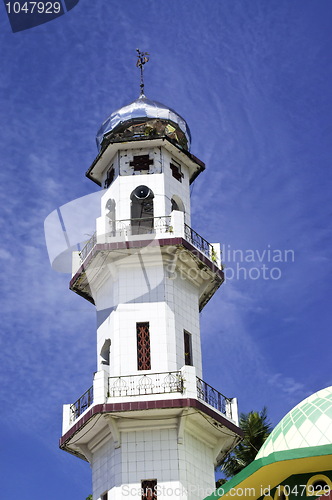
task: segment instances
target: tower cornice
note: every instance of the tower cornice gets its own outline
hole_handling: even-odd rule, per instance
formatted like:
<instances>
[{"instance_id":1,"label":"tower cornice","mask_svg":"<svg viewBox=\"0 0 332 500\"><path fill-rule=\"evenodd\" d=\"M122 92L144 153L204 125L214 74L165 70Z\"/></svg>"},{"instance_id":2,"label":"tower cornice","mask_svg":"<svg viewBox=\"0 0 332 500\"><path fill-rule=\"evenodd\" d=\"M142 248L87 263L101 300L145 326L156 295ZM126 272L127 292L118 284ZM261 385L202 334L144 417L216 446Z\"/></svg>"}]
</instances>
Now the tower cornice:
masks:
<instances>
[{"instance_id":1,"label":"tower cornice","mask_svg":"<svg viewBox=\"0 0 332 500\"><path fill-rule=\"evenodd\" d=\"M81 442L80 433L82 433L83 442L90 431L95 434L96 417L109 415L115 417L119 420L123 417L133 419L138 418L142 423L144 411L147 417L146 419L147 427L151 429L151 422L155 419L159 421L164 418L170 419L171 415L175 418L181 417L184 408L194 411L188 413L187 419L191 419L193 425L203 425L205 429L205 433L209 432L216 436L220 433L225 437L225 429L230 430L230 439L232 443L237 435L239 441L243 436L243 432L236 424L226 417L201 401L193 398L183 398L179 399L172 399L115 403L98 404L94 405L60 438L59 445L60 448L82 458L87 459L71 444L74 438L75 444Z\"/></svg>"},{"instance_id":2,"label":"tower cornice","mask_svg":"<svg viewBox=\"0 0 332 500\"><path fill-rule=\"evenodd\" d=\"M165 247L168 249L167 254L169 257L169 248L174 248L174 252L178 248L185 249L192 260L192 265L196 266L201 270L206 272L197 274L200 278L206 274L206 278L199 283L201 290L199 305L201 311L206 304L224 281L224 272L213 261L208 258L188 241L180 237L154 239L150 241L145 240L120 241L112 243L96 244L90 253L81 265L72 278L69 285L70 289L94 304L94 300L92 294L90 285L91 281L87 273L90 266L94 269L93 273L97 276L96 269L100 269L99 256L103 262L105 255L109 254L116 258L117 252L122 253L124 249L128 251L147 248L147 243L150 250L154 247L161 248ZM184 260L178 259L176 264L186 267L188 263ZM185 268L182 272L186 273Z\"/></svg>"},{"instance_id":3,"label":"tower cornice","mask_svg":"<svg viewBox=\"0 0 332 500\"><path fill-rule=\"evenodd\" d=\"M100 186L102 185L102 175L116 153L121 150L135 149L151 147L159 147L163 146L167 150L177 159L185 164L189 168L190 176L189 180L190 184L194 181L199 174L205 170L205 163L188 151L182 148L174 141L168 137L161 137L151 138L151 137L135 139L118 141L111 141L105 145L86 172L87 177Z\"/></svg>"}]
</instances>

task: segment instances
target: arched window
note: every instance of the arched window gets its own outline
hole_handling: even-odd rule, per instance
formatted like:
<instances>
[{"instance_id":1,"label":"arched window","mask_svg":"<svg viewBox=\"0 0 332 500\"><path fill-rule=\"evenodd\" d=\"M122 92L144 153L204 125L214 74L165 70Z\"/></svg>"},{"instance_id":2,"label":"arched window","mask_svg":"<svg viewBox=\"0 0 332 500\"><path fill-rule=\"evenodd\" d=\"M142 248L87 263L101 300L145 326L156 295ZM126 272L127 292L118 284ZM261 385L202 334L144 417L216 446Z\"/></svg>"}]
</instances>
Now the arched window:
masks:
<instances>
[{"instance_id":1,"label":"arched window","mask_svg":"<svg viewBox=\"0 0 332 500\"><path fill-rule=\"evenodd\" d=\"M107 202L106 205L106 216L109 220L110 228L110 235L114 236L115 235L116 227L116 204L115 200L110 198Z\"/></svg>"},{"instance_id":2,"label":"arched window","mask_svg":"<svg viewBox=\"0 0 332 500\"><path fill-rule=\"evenodd\" d=\"M175 210L185 212L185 208L183 203L180 197L174 194L171 200L171 210L173 211Z\"/></svg>"},{"instance_id":3,"label":"arched window","mask_svg":"<svg viewBox=\"0 0 332 500\"><path fill-rule=\"evenodd\" d=\"M110 361L110 351L111 341L110 339L106 339L100 352L101 362L102 365L109 365Z\"/></svg>"},{"instance_id":4,"label":"arched window","mask_svg":"<svg viewBox=\"0 0 332 500\"><path fill-rule=\"evenodd\" d=\"M153 219L154 215L153 202L154 195L151 189L146 186L141 185L136 188L131 194L131 218L132 234L142 234L151 233L154 228L154 223Z\"/></svg>"}]
</instances>

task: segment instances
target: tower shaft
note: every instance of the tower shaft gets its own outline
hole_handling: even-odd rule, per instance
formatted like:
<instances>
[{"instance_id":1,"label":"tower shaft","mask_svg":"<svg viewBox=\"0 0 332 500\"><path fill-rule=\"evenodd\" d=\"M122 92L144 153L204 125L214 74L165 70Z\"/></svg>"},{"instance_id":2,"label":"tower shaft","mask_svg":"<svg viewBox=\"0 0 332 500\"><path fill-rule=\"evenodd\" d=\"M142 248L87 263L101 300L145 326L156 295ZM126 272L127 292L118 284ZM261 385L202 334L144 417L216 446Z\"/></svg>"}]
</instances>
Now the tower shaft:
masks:
<instances>
[{"instance_id":1,"label":"tower shaft","mask_svg":"<svg viewBox=\"0 0 332 500\"><path fill-rule=\"evenodd\" d=\"M191 227L190 183L204 168L204 164L164 133L167 126L170 133L177 132L176 123L170 120L159 121L160 135L155 117L143 122L148 131L144 137L136 134L139 123L137 119L122 123L103 136L101 151L86 174L102 187L100 214L96 221L96 231L80 252L73 252L73 273L69 288L97 306L97 368L91 388L73 404L64 405L62 448L90 462L92 468L94 500L134 498L140 499L177 497L186 500L199 500L214 490L214 467L238 441L241 432L237 426L237 404L235 399L226 397L203 381L199 312L223 282L219 245L209 243Z\"/></svg>"}]
</instances>

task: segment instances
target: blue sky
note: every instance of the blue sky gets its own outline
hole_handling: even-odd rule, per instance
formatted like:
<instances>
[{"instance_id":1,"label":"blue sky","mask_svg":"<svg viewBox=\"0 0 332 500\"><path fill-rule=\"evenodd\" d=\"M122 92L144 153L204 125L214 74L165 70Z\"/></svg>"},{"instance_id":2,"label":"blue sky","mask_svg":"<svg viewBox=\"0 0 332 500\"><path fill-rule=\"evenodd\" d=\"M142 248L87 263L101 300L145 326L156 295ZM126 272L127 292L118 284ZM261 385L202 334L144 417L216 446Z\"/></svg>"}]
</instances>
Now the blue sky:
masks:
<instances>
[{"instance_id":1,"label":"blue sky","mask_svg":"<svg viewBox=\"0 0 332 500\"><path fill-rule=\"evenodd\" d=\"M266 404L273 424L308 394L332 384L331 363L331 206L332 40L331 27L332 5L329 0L218 0L147 1L81 0L75 8L62 17L32 29L12 34L4 8L0 8L0 72L1 232L0 255L2 272L1 291L0 397L1 401L1 496L7 500L46 498L83 500L92 491L89 465L57 449L61 432L62 404L75 401L91 384L95 365L95 314L92 305L68 290L69 276L51 271L42 226L48 214L63 204L95 191L97 187L83 175L96 155L95 135L101 123L113 110L134 100L139 94L139 75L134 63L136 46L152 55L146 70L146 95L177 110L187 121L192 133L192 152L206 163L206 171L197 178L192 192L193 228L211 242L220 242L225 248L255 251L292 249L294 262L251 262L225 261L229 273L239 265L256 276L251 268L278 267L280 279L243 279L228 279L201 314L204 379L226 395L238 397L240 411L259 410Z\"/></svg>"}]
</instances>

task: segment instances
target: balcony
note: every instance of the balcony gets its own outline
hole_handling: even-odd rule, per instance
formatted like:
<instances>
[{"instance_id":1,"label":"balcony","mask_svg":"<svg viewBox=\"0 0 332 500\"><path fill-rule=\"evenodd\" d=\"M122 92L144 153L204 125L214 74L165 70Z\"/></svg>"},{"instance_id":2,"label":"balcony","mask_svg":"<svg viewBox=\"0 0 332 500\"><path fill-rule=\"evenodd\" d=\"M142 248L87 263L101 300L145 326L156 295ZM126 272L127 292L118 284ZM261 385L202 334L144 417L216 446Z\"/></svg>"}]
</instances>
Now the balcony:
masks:
<instances>
[{"instance_id":1,"label":"balcony","mask_svg":"<svg viewBox=\"0 0 332 500\"><path fill-rule=\"evenodd\" d=\"M172 394L172 398L192 398L197 399L208 405L237 424L237 401L233 398L228 398L201 379L196 376L194 367L185 366L181 370L171 372L140 374L115 377L107 377L106 372L97 372L93 387L89 388L74 404L64 406L69 409L69 421L63 423L66 430L70 426L89 408L94 404L118 402L150 400L157 399L165 399L164 395ZM98 395L95 399L93 392Z\"/></svg>"},{"instance_id":2,"label":"balcony","mask_svg":"<svg viewBox=\"0 0 332 500\"><path fill-rule=\"evenodd\" d=\"M202 253L206 257L220 268L220 258L219 245L213 245L206 240L188 225L184 221L184 213L175 210L170 216L166 216L150 218L129 219L110 221L106 229L97 226L97 230L87 242L79 253L80 262L83 263L95 246L99 243L109 243L123 241L132 241L145 239L149 240L153 239L182 237Z\"/></svg>"}]
</instances>

